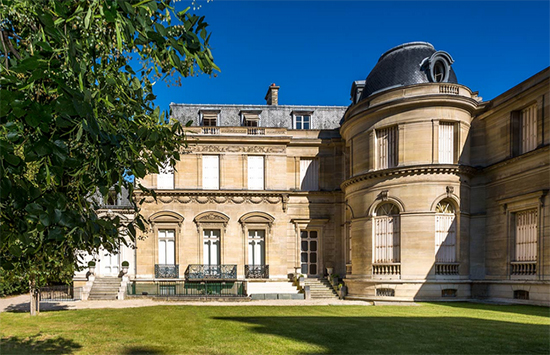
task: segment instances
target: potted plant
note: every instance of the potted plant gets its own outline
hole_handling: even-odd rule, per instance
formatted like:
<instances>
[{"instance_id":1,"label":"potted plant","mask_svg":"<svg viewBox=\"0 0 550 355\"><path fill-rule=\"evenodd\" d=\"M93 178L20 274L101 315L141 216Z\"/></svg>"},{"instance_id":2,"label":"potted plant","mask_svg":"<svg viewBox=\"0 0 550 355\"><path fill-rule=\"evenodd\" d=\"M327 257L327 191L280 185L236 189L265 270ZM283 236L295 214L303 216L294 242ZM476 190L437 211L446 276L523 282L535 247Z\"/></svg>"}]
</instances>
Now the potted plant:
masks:
<instances>
[{"instance_id":1,"label":"potted plant","mask_svg":"<svg viewBox=\"0 0 550 355\"><path fill-rule=\"evenodd\" d=\"M88 266L90 274L95 274L95 272L96 262L92 260L88 262Z\"/></svg>"},{"instance_id":2,"label":"potted plant","mask_svg":"<svg viewBox=\"0 0 550 355\"><path fill-rule=\"evenodd\" d=\"M127 261L123 261L121 265L122 265L122 272L125 274L129 273L128 272L129 266L129 262Z\"/></svg>"},{"instance_id":3,"label":"potted plant","mask_svg":"<svg viewBox=\"0 0 550 355\"><path fill-rule=\"evenodd\" d=\"M331 276L331 283L333 286L337 286L339 282L339 275L337 274L335 274Z\"/></svg>"}]
</instances>

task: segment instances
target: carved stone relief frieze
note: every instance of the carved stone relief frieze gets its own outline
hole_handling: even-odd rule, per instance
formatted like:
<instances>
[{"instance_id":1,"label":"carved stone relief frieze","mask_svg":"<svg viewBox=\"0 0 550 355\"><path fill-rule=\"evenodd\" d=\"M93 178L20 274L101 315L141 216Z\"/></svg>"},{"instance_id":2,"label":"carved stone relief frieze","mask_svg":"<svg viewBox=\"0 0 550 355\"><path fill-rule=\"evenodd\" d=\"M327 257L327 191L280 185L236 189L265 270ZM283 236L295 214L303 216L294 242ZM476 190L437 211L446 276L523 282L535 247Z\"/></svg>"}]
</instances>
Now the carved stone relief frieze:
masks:
<instances>
[{"instance_id":1,"label":"carved stone relief frieze","mask_svg":"<svg viewBox=\"0 0 550 355\"><path fill-rule=\"evenodd\" d=\"M266 153L286 153L286 147L282 146L231 146L209 145L198 145L196 146L190 147L190 150L194 152L211 153L221 153L225 152L234 153Z\"/></svg>"}]
</instances>

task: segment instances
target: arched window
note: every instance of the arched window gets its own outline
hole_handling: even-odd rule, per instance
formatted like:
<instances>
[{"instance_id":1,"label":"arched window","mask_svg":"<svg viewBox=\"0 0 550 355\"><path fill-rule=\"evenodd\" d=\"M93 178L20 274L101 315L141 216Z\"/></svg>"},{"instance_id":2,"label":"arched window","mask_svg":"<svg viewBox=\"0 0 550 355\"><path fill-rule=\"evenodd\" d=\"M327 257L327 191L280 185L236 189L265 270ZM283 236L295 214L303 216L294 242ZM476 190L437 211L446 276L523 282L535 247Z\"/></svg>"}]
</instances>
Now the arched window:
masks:
<instances>
[{"instance_id":1,"label":"arched window","mask_svg":"<svg viewBox=\"0 0 550 355\"><path fill-rule=\"evenodd\" d=\"M435 245L436 263L452 263L456 262L456 218L454 205L446 200L442 200L436 205L435 226Z\"/></svg>"},{"instance_id":2,"label":"arched window","mask_svg":"<svg viewBox=\"0 0 550 355\"><path fill-rule=\"evenodd\" d=\"M373 261L375 264L380 263L400 263L400 232L399 209L394 203L384 203L376 207L374 221L374 250Z\"/></svg>"}]
</instances>

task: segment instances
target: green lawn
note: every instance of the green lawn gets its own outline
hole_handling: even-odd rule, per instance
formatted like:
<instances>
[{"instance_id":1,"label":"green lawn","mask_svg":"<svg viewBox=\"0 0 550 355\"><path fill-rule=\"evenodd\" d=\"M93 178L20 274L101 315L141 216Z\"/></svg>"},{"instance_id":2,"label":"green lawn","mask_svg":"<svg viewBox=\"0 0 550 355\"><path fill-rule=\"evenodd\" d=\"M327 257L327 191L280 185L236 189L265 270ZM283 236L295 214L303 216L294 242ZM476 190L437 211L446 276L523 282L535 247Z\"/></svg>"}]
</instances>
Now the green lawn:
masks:
<instances>
[{"instance_id":1,"label":"green lawn","mask_svg":"<svg viewBox=\"0 0 550 355\"><path fill-rule=\"evenodd\" d=\"M479 354L550 353L550 308L523 306L498 306L462 303L422 304L418 306L291 306L287 307L239 306L224 307L162 306L138 308L42 312L38 317L31 318L27 313L0 313L1 354L27 354L32 353L75 354L244 354L409 354Z\"/></svg>"}]
</instances>

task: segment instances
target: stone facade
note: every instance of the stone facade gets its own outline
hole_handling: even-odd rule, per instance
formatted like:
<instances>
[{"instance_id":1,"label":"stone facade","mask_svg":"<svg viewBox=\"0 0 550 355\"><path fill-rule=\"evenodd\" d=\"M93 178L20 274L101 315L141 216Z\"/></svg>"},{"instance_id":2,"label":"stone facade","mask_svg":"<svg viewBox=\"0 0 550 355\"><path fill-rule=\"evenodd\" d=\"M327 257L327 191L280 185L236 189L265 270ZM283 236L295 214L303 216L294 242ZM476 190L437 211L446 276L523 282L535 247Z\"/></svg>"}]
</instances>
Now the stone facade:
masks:
<instances>
[{"instance_id":1,"label":"stone facade","mask_svg":"<svg viewBox=\"0 0 550 355\"><path fill-rule=\"evenodd\" d=\"M261 282L287 280L290 275L303 274L309 277L323 277L331 267L347 286L348 298L371 300L436 300L482 298L503 299L550 305L550 175L549 68L544 70L489 102L456 81L452 56L420 41L400 46L385 53L366 80L352 83L352 104L348 107L278 105L278 86L269 86L266 105L211 105L171 104L172 117L182 122L193 122L187 133L189 143L171 175L150 175L140 183L157 191L157 201L150 196L134 196L137 200L145 198L141 213L150 221L150 229L137 239L131 278L144 284L161 280L157 269L168 254L160 239L168 235L174 249L171 264L178 265L172 280L186 279L189 267L214 262L221 265L236 265L236 280L250 280L249 269L260 252L260 265L269 265L269 272L261 277Z\"/></svg>"}]
</instances>

